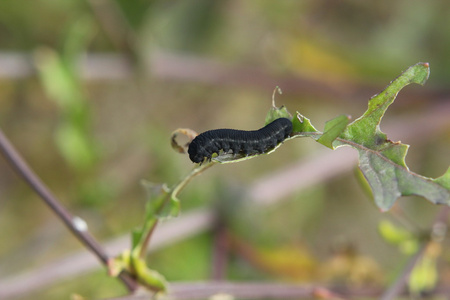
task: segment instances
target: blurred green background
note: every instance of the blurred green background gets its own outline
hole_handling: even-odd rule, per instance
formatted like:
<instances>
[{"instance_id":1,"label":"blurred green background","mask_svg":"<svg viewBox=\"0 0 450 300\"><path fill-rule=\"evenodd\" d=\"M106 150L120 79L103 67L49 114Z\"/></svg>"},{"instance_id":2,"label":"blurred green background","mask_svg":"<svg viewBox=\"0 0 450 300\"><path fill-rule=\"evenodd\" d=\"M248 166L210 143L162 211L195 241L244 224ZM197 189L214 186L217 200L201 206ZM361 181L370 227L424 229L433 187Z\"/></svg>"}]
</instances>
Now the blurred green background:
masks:
<instances>
[{"instance_id":1,"label":"blurred green background","mask_svg":"<svg viewBox=\"0 0 450 300\"><path fill-rule=\"evenodd\" d=\"M450 51L450 2L413 0L365 2L353 1L152 1L136 0L96 1L6 0L0 2L0 126L24 157L70 211L84 219L95 236L102 242L127 234L142 221L145 196L139 180L174 183L193 167L188 158L171 150L170 133L181 126L200 131L217 128L257 129L263 125L275 86L280 86L284 94L276 96L277 105L285 104L291 112L300 111L321 131L324 122L342 113L356 118L363 113L369 99L409 66L421 61L430 62L431 76L425 87L409 86L401 93L385 117L386 123L394 123L399 127L382 127L391 138L411 145L407 162L412 171L431 177L441 176L450 164L450 130L448 122L431 119L434 111L449 115ZM384 218L400 224L398 214L380 213L349 168L267 206L246 202L245 191L256 182L293 165L329 154L327 149L311 140L299 139L287 143L273 154L237 164L217 166L193 181L180 196L183 213L203 206L219 211L229 236L229 258L223 279L337 283L382 287L394 278L408 257L378 236L378 222ZM12 171L4 160L0 158L0 279L43 267L58 258L85 249ZM211 279L214 267L214 232L212 228L192 238L172 245L149 255L150 267L159 271L170 281ZM107 276L101 267L97 271L33 291L34 299L62 299L75 292L92 299L117 296L127 292L120 282ZM400 200L397 208L408 222L404 227L412 232L428 229L439 208L420 198L411 197ZM450 281L449 252L445 251L439 261L440 281ZM426 122L433 124L432 130L420 130ZM426 115L429 121L419 122L421 115ZM28 299L29 295L19 295L18 299ZM300 183L305 178L292 178Z\"/></svg>"}]
</instances>

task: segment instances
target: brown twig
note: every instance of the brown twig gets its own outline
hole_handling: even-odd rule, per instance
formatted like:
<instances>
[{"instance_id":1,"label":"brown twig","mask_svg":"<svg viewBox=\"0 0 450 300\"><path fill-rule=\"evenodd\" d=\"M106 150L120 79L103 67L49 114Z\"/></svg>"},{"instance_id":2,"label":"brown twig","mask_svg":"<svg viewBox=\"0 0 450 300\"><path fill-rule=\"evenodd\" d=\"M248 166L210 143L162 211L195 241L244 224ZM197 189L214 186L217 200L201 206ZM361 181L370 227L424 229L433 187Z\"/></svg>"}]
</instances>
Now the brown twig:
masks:
<instances>
[{"instance_id":1,"label":"brown twig","mask_svg":"<svg viewBox=\"0 0 450 300\"><path fill-rule=\"evenodd\" d=\"M94 253L97 258L106 266L109 257L95 239L88 231L83 220L78 217L73 217L51 192L49 189L32 170L6 137L0 129L0 151L16 172L40 197L63 222L66 226L80 241L84 246ZM121 273L120 278L130 291L134 291L137 286L136 282L131 277L124 273Z\"/></svg>"},{"instance_id":2,"label":"brown twig","mask_svg":"<svg viewBox=\"0 0 450 300\"><path fill-rule=\"evenodd\" d=\"M0 299L12 299L18 297L24 297L52 285L63 280L70 280L89 273L98 268L98 263L91 254L85 251L81 251L62 258L57 258L41 267L33 269L21 274L10 274L8 277L0 279ZM152 246L150 252L157 251L163 248L204 232L210 230L215 222L216 216L214 212L210 209L202 208L183 213L180 217L172 219L170 222L164 222L159 225L152 238ZM129 246L130 240L129 234L123 236L102 244L108 253L117 254L121 252Z\"/></svg>"}]
</instances>

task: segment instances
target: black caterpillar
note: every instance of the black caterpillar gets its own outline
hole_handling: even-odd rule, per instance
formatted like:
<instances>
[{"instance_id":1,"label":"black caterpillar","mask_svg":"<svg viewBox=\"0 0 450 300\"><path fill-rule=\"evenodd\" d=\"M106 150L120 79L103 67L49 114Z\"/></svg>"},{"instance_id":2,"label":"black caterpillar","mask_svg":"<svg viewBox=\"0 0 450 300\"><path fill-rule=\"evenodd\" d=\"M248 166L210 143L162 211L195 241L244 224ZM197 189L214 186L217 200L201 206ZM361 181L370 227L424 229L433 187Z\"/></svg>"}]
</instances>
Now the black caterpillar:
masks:
<instances>
[{"instance_id":1,"label":"black caterpillar","mask_svg":"<svg viewBox=\"0 0 450 300\"><path fill-rule=\"evenodd\" d=\"M193 163L198 163L203 162L205 158L211 160L212 155L215 153L219 154L220 149L227 154L230 150L235 154L251 155L264 153L274 148L278 144L286 139L291 133L293 129L291 120L284 118L279 118L259 130L250 131L227 129L219 129L207 131L200 134L195 138L191 142L188 149L189 157Z\"/></svg>"}]
</instances>

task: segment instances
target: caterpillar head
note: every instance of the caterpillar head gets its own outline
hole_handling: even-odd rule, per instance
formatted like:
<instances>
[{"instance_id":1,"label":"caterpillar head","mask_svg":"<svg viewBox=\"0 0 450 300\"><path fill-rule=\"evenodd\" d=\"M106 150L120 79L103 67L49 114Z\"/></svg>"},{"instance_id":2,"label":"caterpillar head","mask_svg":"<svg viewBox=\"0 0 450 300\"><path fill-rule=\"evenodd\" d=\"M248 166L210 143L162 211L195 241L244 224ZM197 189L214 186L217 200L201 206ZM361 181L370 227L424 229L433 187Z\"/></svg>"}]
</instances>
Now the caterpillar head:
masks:
<instances>
[{"instance_id":1,"label":"caterpillar head","mask_svg":"<svg viewBox=\"0 0 450 300\"><path fill-rule=\"evenodd\" d=\"M200 149L200 148L196 140L194 139L190 144L188 150L189 157L191 161L195 163L199 163L202 162L207 155L205 155L204 150L205 149Z\"/></svg>"}]
</instances>

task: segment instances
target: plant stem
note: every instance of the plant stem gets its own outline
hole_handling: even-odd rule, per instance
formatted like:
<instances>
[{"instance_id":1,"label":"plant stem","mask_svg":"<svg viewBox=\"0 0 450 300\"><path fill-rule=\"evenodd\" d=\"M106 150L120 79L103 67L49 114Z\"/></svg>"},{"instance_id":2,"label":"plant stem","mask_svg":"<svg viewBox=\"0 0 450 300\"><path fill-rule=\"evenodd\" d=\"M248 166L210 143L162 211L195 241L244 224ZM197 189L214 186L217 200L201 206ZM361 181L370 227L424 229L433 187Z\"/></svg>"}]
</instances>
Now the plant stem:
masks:
<instances>
[{"instance_id":1,"label":"plant stem","mask_svg":"<svg viewBox=\"0 0 450 300\"><path fill-rule=\"evenodd\" d=\"M185 177L176 185L170 189L170 193L168 193L167 197L164 202L161 203L161 205L156 212L156 214L160 213L171 199L176 198L178 194L187 184L191 180L196 176L200 174L205 170L215 164L214 162L210 162L195 168ZM155 219L147 220L144 226L143 232L142 236L145 236L144 240L138 244L142 245L140 249L138 249L139 253L139 257L142 259L144 258L152 235L158 223L159 219Z\"/></svg>"},{"instance_id":2,"label":"plant stem","mask_svg":"<svg viewBox=\"0 0 450 300\"><path fill-rule=\"evenodd\" d=\"M94 253L101 262L106 265L109 259L109 257L104 250L98 243L92 235L88 232L87 228L78 226L80 219L71 215L68 211L51 192L48 188L33 171L17 151L8 139L0 129L0 151L15 171L40 197L63 222L66 226L80 241L84 246ZM136 289L137 285L134 279L127 274L123 273L119 276L130 291L134 291Z\"/></svg>"}]
</instances>

